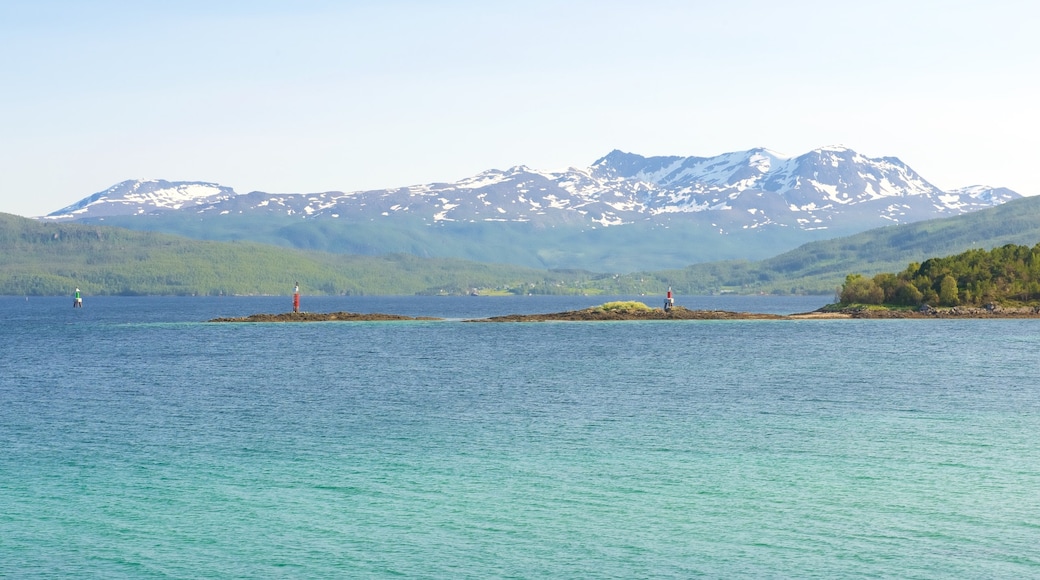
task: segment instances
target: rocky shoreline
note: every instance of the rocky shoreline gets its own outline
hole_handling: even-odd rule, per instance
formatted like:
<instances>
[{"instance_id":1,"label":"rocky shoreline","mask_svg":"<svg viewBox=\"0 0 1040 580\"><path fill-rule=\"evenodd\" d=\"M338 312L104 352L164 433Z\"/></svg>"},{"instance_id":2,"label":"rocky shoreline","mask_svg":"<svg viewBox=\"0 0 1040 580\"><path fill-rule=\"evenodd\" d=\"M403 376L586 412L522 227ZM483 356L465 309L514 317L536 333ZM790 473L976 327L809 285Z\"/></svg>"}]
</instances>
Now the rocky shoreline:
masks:
<instances>
[{"instance_id":1,"label":"rocky shoreline","mask_svg":"<svg viewBox=\"0 0 1040 580\"><path fill-rule=\"evenodd\" d=\"M580 310L541 314L514 314L478 319L470 319L463 322L526 322L593 321L740 320L803 320L826 319L1040 319L1040 307L942 308L931 308L920 310L900 310L869 308L850 308L835 310L822 309L811 312L787 315L716 310L693 310L677 306L667 311L660 309L612 310L595 307ZM437 321L444 319L433 317L412 317L392 314L339 312L325 313L290 313L277 314L255 314L244 317L225 317L212 319L208 322L316 322L339 321Z\"/></svg>"},{"instance_id":2,"label":"rocky shoreline","mask_svg":"<svg viewBox=\"0 0 1040 580\"><path fill-rule=\"evenodd\" d=\"M369 314L345 312L318 313L290 312L279 314L255 314L245 317L225 317L209 320L209 322L316 322L339 321L434 321L443 319L432 317L412 317L399 315L376 313L367 313Z\"/></svg>"},{"instance_id":3,"label":"rocky shoreline","mask_svg":"<svg viewBox=\"0 0 1040 580\"><path fill-rule=\"evenodd\" d=\"M492 317L483 319L468 320L467 322L534 322L557 321L635 321L658 320L763 320L784 319L783 315L712 310L691 310L677 305L668 311L661 309L629 310L607 310L597 307L580 310L555 313L522 315L516 314Z\"/></svg>"},{"instance_id":4,"label":"rocky shoreline","mask_svg":"<svg viewBox=\"0 0 1040 580\"><path fill-rule=\"evenodd\" d=\"M790 315L791 318L845 318L868 319L1029 319L1040 318L1040 307L1010 307L992 306L990 307L974 307L926 308L918 310L902 310L875 308L848 308L834 311L820 310L810 313Z\"/></svg>"}]
</instances>

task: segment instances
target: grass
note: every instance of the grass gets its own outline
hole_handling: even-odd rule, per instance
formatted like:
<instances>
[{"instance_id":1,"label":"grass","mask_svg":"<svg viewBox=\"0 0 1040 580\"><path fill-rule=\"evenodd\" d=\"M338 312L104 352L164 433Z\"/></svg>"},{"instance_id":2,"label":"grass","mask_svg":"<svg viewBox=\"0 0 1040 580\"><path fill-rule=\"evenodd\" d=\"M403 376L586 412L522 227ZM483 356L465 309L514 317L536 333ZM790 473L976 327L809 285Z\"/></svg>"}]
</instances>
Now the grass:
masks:
<instances>
[{"instance_id":1,"label":"grass","mask_svg":"<svg viewBox=\"0 0 1040 580\"><path fill-rule=\"evenodd\" d=\"M607 311L622 311L626 312L637 311L648 311L653 309L644 303L636 301L616 301L612 302L607 302L595 308L597 309Z\"/></svg>"}]
</instances>

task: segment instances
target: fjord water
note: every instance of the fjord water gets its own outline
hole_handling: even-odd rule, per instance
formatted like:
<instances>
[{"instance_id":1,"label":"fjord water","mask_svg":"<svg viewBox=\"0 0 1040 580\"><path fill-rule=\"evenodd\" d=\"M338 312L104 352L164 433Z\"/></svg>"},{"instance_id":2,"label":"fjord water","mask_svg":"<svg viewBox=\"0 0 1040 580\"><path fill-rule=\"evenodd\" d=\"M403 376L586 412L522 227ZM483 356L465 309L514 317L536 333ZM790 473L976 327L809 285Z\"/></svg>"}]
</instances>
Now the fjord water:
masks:
<instances>
[{"instance_id":1,"label":"fjord water","mask_svg":"<svg viewBox=\"0 0 1040 580\"><path fill-rule=\"evenodd\" d=\"M71 309L71 299L0 299L0 577L670 577L1023 577L1040 575L1040 407L1040 320L829 320L491 324L463 322L465 318L522 312L551 312L601 303L596 298L305 298L305 309L420 314L449 318L438 322L211 324L209 317L287 311L283 298L87 298L83 310ZM810 311L826 299L760 298L680 298L687 307L783 312Z\"/></svg>"}]
</instances>

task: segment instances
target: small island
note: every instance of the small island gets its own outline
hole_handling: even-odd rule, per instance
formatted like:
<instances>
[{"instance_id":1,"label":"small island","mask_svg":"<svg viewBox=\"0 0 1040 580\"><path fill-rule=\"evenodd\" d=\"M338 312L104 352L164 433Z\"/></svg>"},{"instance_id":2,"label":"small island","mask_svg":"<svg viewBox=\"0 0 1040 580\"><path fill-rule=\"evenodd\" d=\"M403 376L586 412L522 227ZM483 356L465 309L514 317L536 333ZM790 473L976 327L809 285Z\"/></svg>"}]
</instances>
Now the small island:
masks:
<instances>
[{"instance_id":1,"label":"small island","mask_svg":"<svg viewBox=\"0 0 1040 580\"><path fill-rule=\"evenodd\" d=\"M466 321L470 322L535 322L558 321L639 321L662 320L738 320L761 319L784 319L783 315L724 311L716 310L691 310L681 306L673 306L667 309L652 308L641 302L635 301L607 302L601 305L580 310L545 314L514 314Z\"/></svg>"},{"instance_id":2,"label":"small island","mask_svg":"<svg viewBox=\"0 0 1040 580\"><path fill-rule=\"evenodd\" d=\"M351 321L362 322L369 321L434 321L443 319L432 317L412 317L399 315L376 313L361 313L341 312L321 313L289 312L278 314L255 314L244 317L222 317L209 320L209 322L310 322Z\"/></svg>"}]
</instances>

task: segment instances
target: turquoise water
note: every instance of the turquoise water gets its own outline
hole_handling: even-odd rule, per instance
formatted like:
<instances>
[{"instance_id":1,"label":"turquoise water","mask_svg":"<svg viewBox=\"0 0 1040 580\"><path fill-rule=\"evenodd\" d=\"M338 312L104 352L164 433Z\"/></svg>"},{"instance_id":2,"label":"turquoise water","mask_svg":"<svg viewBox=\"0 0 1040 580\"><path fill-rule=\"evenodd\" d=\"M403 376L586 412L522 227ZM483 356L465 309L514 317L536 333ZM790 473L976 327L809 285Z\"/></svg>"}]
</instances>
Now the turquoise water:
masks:
<instances>
[{"instance_id":1,"label":"turquoise water","mask_svg":"<svg viewBox=\"0 0 1040 580\"><path fill-rule=\"evenodd\" d=\"M444 322L228 325L201 322L215 316L284 311L287 298L87 298L81 311L65 299L0 298L0 563L0 577L423 577L427 578L696 577L1040 577L1040 419L1040 323L1034 320L752 321L475 324L460 319L516 312L548 312L601 303L602 299L305 298L304 308L442 315ZM826 299L706 298L679 300L685 306L783 312L811 310Z\"/></svg>"}]
</instances>

